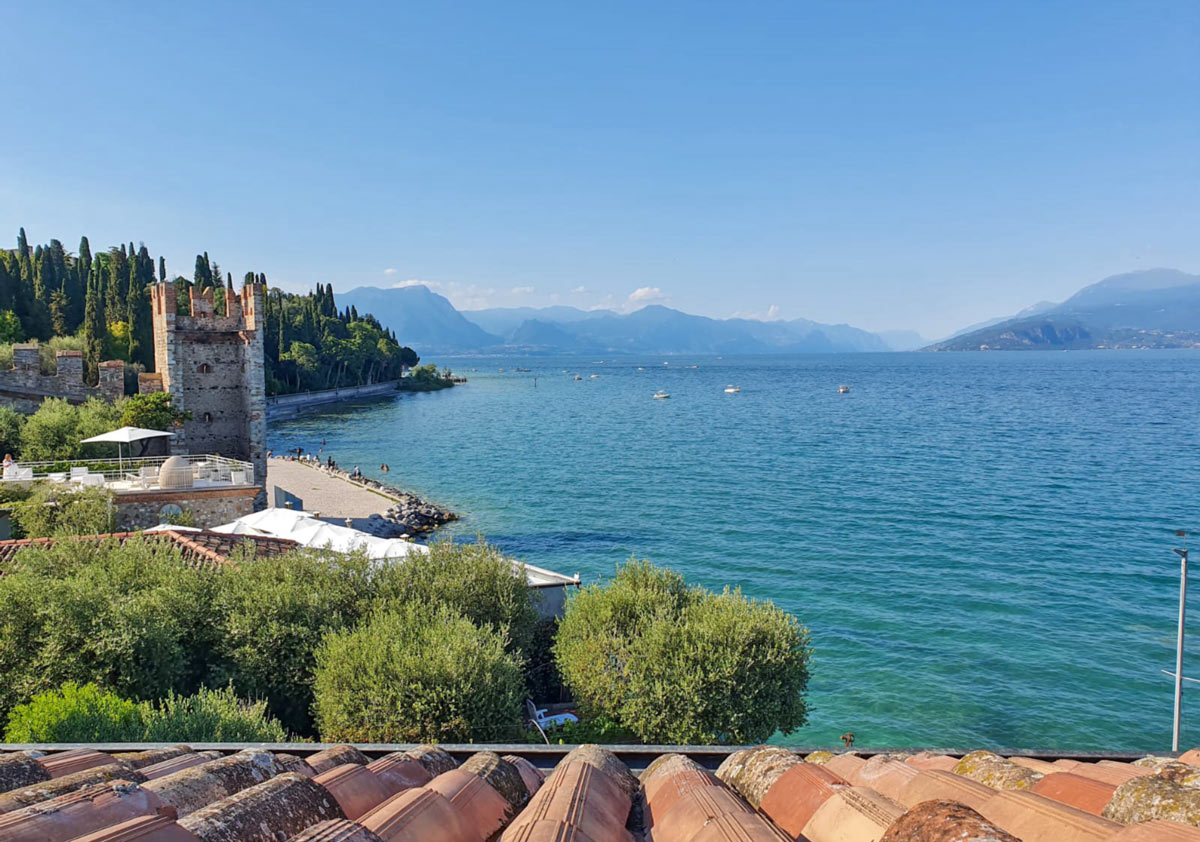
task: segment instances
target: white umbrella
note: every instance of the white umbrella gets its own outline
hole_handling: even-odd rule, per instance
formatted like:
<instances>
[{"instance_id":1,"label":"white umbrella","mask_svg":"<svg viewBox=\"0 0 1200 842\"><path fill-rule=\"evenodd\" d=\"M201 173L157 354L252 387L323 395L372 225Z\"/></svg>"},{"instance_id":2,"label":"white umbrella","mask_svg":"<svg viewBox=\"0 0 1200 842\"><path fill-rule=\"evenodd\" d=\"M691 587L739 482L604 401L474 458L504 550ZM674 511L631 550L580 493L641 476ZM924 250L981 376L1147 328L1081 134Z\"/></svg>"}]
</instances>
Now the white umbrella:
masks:
<instances>
[{"instance_id":1,"label":"white umbrella","mask_svg":"<svg viewBox=\"0 0 1200 842\"><path fill-rule=\"evenodd\" d=\"M176 433L135 427L127 426L115 430L85 439L80 443L93 443L112 442L118 444L119 468L123 474L123 464L121 452L121 444L127 444L145 439L163 437L174 437Z\"/></svg>"}]
</instances>

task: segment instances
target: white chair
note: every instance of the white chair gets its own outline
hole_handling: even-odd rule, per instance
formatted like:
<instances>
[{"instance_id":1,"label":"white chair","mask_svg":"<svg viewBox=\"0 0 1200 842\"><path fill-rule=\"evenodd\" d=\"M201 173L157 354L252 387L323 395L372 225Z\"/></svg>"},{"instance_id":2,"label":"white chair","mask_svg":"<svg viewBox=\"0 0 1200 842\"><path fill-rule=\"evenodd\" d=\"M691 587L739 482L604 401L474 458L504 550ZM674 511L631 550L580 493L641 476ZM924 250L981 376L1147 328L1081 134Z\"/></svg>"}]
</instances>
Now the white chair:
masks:
<instances>
[{"instance_id":1,"label":"white chair","mask_svg":"<svg viewBox=\"0 0 1200 842\"><path fill-rule=\"evenodd\" d=\"M94 474L90 473L80 478L80 482L85 487L103 487L105 484L105 478L103 474Z\"/></svg>"},{"instance_id":2,"label":"white chair","mask_svg":"<svg viewBox=\"0 0 1200 842\"><path fill-rule=\"evenodd\" d=\"M34 472L32 467L19 467L16 469L17 475L17 479L22 480L32 480L33 478Z\"/></svg>"},{"instance_id":3,"label":"white chair","mask_svg":"<svg viewBox=\"0 0 1200 842\"><path fill-rule=\"evenodd\" d=\"M568 723L579 723L579 717L571 713L566 713L547 715L548 709L536 707L532 700L526 699L526 709L531 721L535 722L540 728L553 727L559 727Z\"/></svg>"},{"instance_id":4,"label":"white chair","mask_svg":"<svg viewBox=\"0 0 1200 842\"><path fill-rule=\"evenodd\" d=\"M69 477L71 481L80 480L88 475L88 468L84 466L82 467L71 467Z\"/></svg>"},{"instance_id":5,"label":"white chair","mask_svg":"<svg viewBox=\"0 0 1200 842\"><path fill-rule=\"evenodd\" d=\"M230 470L230 480L232 485L242 485L246 484L246 475L244 470Z\"/></svg>"}]
</instances>

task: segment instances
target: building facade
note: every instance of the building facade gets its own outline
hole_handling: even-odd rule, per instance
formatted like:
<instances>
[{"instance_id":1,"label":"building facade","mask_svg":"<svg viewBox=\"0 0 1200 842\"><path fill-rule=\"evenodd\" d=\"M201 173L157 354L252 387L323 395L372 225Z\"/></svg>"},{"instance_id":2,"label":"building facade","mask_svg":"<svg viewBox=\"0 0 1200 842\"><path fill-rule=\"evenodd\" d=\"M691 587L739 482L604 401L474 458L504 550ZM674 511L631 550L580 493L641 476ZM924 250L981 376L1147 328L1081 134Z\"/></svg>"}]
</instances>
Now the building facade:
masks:
<instances>
[{"instance_id":1,"label":"building facade","mask_svg":"<svg viewBox=\"0 0 1200 842\"><path fill-rule=\"evenodd\" d=\"M193 414L191 420L185 422L170 445L175 453L212 453L252 463L255 483L262 488L266 479L266 405L264 344L265 322L263 284L246 284L240 293L226 290L227 315L216 315L212 289L190 291L190 316L177 313L176 287L170 283L159 283L150 288L156 373L139 376L139 392L165 391L171 395L173 407Z\"/></svg>"}]
</instances>

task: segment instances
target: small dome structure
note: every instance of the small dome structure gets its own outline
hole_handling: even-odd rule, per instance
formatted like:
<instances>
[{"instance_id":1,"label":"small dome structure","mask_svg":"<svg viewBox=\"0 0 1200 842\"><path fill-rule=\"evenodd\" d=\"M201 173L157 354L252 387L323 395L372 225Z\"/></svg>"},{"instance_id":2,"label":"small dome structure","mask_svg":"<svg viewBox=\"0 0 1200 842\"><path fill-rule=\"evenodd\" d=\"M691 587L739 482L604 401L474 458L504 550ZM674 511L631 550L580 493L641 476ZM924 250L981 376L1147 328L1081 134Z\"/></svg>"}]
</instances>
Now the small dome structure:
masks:
<instances>
[{"instance_id":1,"label":"small dome structure","mask_svg":"<svg viewBox=\"0 0 1200 842\"><path fill-rule=\"evenodd\" d=\"M168 458L160 467L158 476L159 487L164 489L173 488L190 488L193 484L193 475L191 466L184 457L176 455Z\"/></svg>"}]
</instances>

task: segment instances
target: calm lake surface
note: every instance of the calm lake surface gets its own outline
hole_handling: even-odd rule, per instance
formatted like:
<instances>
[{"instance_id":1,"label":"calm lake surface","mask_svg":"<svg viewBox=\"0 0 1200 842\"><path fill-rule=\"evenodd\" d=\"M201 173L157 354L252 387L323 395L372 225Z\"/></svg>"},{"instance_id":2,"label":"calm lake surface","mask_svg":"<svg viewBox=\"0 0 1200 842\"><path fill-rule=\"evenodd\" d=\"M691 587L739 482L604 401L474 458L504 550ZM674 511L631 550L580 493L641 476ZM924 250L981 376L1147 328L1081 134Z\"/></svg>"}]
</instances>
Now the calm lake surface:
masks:
<instances>
[{"instance_id":1,"label":"calm lake surface","mask_svg":"<svg viewBox=\"0 0 1200 842\"><path fill-rule=\"evenodd\" d=\"M860 745L1161 750L1170 748L1172 681L1159 670L1173 668L1179 583L1174 530L1200 528L1200 352L1030 352L965 354L879 354L782 357L437 359L471 378L462 388L324 411L271 426L272 449L325 447L339 463L448 505L466 516L451 532L469 539L478 534L530 563L596 581L632 555L650 558L714 589L733 584L752 596L772 599L811 628L815 648L810 723L786 742L829 745L852 729ZM1200 603L1192 599L1185 673L1200 677ZM1200 744L1200 697L1185 719L1185 744ZM670 400L651 399L658 388L671 392Z\"/></svg>"}]
</instances>

